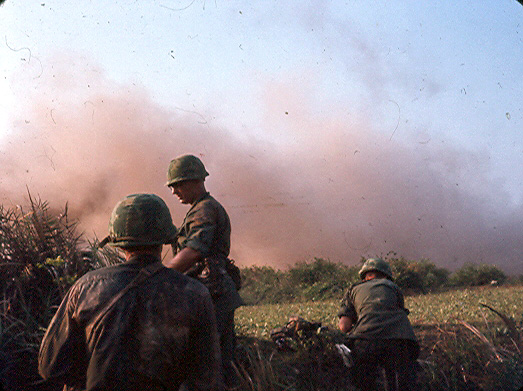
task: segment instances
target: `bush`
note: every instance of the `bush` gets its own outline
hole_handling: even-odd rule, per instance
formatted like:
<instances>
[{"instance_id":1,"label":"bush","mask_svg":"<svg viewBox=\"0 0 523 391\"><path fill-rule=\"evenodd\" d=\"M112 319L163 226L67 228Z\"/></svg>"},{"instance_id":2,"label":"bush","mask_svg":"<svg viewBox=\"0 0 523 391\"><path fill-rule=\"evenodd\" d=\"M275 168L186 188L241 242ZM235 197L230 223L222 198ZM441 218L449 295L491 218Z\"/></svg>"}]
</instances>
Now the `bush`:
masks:
<instances>
[{"instance_id":1,"label":"bush","mask_svg":"<svg viewBox=\"0 0 523 391\"><path fill-rule=\"evenodd\" d=\"M283 277L284 273L267 266L257 267L259 266L254 266L241 269L242 283L242 287L240 293L243 300L248 304L275 303L289 300L292 296L292 289L290 289L290 285L286 284Z\"/></svg>"},{"instance_id":2,"label":"bush","mask_svg":"<svg viewBox=\"0 0 523 391\"><path fill-rule=\"evenodd\" d=\"M357 267L351 267L319 258L315 258L312 262L299 262L286 271L276 270L267 266L260 267L254 266L247 268L242 268L243 287L240 293L246 304L269 304L310 300L321 300L334 298L341 299L346 288L358 280Z\"/></svg>"},{"instance_id":3,"label":"bush","mask_svg":"<svg viewBox=\"0 0 523 391\"><path fill-rule=\"evenodd\" d=\"M63 212L56 215L50 212L48 203L33 199L29 194L29 212L20 207L13 209L5 208L0 205L0 322L0 378L6 389L26 389L28 384L40 379L36 371L36 360L41 338L63 296L74 281L90 268L90 264L85 262L84 255L77 250L81 242L81 235L76 232L77 223L68 219L66 206Z\"/></svg>"},{"instance_id":4,"label":"bush","mask_svg":"<svg viewBox=\"0 0 523 391\"><path fill-rule=\"evenodd\" d=\"M448 283L453 286L476 286L489 285L492 281L496 281L499 284L503 284L507 278L506 274L496 266L483 264L479 265L470 263L466 263L463 267L458 270L451 275Z\"/></svg>"},{"instance_id":5,"label":"bush","mask_svg":"<svg viewBox=\"0 0 523 391\"><path fill-rule=\"evenodd\" d=\"M309 286L319 282L331 279L336 279L337 276L345 271L345 267L320 258L314 258L314 261L309 263L305 262L297 262L288 272L289 277L293 283L302 286Z\"/></svg>"},{"instance_id":6,"label":"bush","mask_svg":"<svg viewBox=\"0 0 523 391\"><path fill-rule=\"evenodd\" d=\"M313 262L300 262L288 271L289 281L293 287L299 287L301 294L300 296L307 300L321 300L333 298L341 298L346 288L359 279L357 272L357 268L344 265L339 263L335 263L319 258L315 258Z\"/></svg>"}]
</instances>

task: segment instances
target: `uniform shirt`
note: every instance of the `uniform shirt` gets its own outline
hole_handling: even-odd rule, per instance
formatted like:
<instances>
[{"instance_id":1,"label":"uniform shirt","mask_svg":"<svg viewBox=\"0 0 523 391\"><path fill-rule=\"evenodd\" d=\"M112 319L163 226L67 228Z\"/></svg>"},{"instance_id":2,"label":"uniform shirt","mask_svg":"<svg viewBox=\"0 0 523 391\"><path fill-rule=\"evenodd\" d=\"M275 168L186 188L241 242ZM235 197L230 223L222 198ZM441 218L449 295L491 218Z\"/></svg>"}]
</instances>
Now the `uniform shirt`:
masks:
<instances>
[{"instance_id":1,"label":"uniform shirt","mask_svg":"<svg viewBox=\"0 0 523 391\"><path fill-rule=\"evenodd\" d=\"M204 258L209 257L216 257L227 258L230 250L230 244L231 226L229 218L223 206L208 193L205 193L205 195L192 204L178 232L177 248L178 252L187 246L201 253Z\"/></svg>"},{"instance_id":2,"label":"uniform shirt","mask_svg":"<svg viewBox=\"0 0 523 391\"><path fill-rule=\"evenodd\" d=\"M352 319L354 326L349 334L349 338L374 339L404 339L416 341L416 338L407 316L408 312L404 307L404 298L398 286L390 280L383 278L377 278L370 280L358 283L352 286L346 293L342 302L338 317L346 316Z\"/></svg>"},{"instance_id":3,"label":"uniform shirt","mask_svg":"<svg viewBox=\"0 0 523 391\"><path fill-rule=\"evenodd\" d=\"M151 256L138 256L118 265L99 269L85 274L68 291L45 333L39 352L39 371L42 377L50 382L67 385L68 390L177 390L184 381L188 390L218 390L221 382L219 345L215 317L209 292L202 284L170 269L164 268L124 294L97 325L93 321L111 298L131 282L143 266L160 260Z\"/></svg>"},{"instance_id":4,"label":"uniform shirt","mask_svg":"<svg viewBox=\"0 0 523 391\"><path fill-rule=\"evenodd\" d=\"M229 312L241 306L243 302L236 289L234 283L223 267L224 261L229 256L230 246L231 224L227 213L222 205L207 192L199 199L192 204L178 232L177 247L178 252L184 248L189 247L201 253L203 258L213 258L222 264L217 271L213 271L211 278L207 277L208 270L204 270L197 278L208 287L212 296L216 311L222 311Z\"/></svg>"}]
</instances>

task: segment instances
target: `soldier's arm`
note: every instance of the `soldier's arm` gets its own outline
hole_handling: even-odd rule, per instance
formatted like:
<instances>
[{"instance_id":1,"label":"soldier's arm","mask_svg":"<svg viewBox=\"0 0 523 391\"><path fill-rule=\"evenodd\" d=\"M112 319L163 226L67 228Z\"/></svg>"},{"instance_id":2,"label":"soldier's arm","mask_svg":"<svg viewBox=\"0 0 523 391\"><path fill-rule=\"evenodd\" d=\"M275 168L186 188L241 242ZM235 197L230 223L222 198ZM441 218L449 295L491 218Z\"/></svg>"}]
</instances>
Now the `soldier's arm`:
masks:
<instances>
[{"instance_id":1,"label":"soldier's arm","mask_svg":"<svg viewBox=\"0 0 523 391\"><path fill-rule=\"evenodd\" d=\"M64 298L59 308L51 321L43 338L39 353L38 364L38 369L40 374L48 383L62 385L66 384L73 385L77 382L81 384L85 376L84 370L85 358L78 356L78 352L82 352L84 347L84 341L81 332L73 317L76 300L72 287Z\"/></svg>"},{"instance_id":2,"label":"soldier's arm","mask_svg":"<svg viewBox=\"0 0 523 391\"><path fill-rule=\"evenodd\" d=\"M351 318L347 316L341 316L339 319L339 323L338 325L341 332L346 333L350 331L353 325L353 322Z\"/></svg>"},{"instance_id":3,"label":"soldier's arm","mask_svg":"<svg viewBox=\"0 0 523 391\"><path fill-rule=\"evenodd\" d=\"M163 262L165 266L183 273L190 269L195 263L202 260L208 252L215 234L216 226L216 210L210 204L204 203L188 217L190 229L185 240L182 245L183 248L171 259Z\"/></svg>"},{"instance_id":4,"label":"soldier's arm","mask_svg":"<svg viewBox=\"0 0 523 391\"><path fill-rule=\"evenodd\" d=\"M198 251L190 247L185 247L174 256L173 258L163 261L164 266L175 270L179 272L183 273L190 269L194 264L202 259L202 254Z\"/></svg>"},{"instance_id":5,"label":"soldier's arm","mask_svg":"<svg viewBox=\"0 0 523 391\"><path fill-rule=\"evenodd\" d=\"M218 212L216 206L209 202L203 201L196 210L187 218L188 222L189 230L186 238L181 247L184 248L188 247L199 252L204 258L208 255L216 234L218 218Z\"/></svg>"},{"instance_id":6,"label":"soldier's arm","mask_svg":"<svg viewBox=\"0 0 523 391\"><path fill-rule=\"evenodd\" d=\"M345 333L349 332L357 320L357 316L355 308L350 297L351 289L348 289L344 296L338 313L339 321L338 326L340 330Z\"/></svg>"}]
</instances>

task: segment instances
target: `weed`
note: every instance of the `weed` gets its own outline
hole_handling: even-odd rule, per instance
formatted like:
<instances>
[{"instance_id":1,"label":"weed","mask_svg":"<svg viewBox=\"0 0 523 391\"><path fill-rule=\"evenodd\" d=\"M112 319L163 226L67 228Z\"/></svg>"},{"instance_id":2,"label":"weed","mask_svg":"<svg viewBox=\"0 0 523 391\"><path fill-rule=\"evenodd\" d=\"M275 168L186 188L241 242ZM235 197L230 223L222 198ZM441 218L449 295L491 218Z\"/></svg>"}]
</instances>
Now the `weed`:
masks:
<instances>
[{"instance_id":1,"label":"weed","mask_svg":"<svg viewBox=\"0 0 523 391\"><path fill-rule=\"evenodd\" d=\"M14 390L28 388L27 384L40 379L36 371L36 360L40 342L46 328L64 294L75 280L89 269L89 265L82 261L77 249L81 242L81 236L76 231L77 222L68 220L66 205L63 212L57 215L51 212L48 204L32 197L29 192L30 205L28 211L20 207L9 209L0 205L0 288L0 374L5 388Z\"/></svg>"}]
</instances>

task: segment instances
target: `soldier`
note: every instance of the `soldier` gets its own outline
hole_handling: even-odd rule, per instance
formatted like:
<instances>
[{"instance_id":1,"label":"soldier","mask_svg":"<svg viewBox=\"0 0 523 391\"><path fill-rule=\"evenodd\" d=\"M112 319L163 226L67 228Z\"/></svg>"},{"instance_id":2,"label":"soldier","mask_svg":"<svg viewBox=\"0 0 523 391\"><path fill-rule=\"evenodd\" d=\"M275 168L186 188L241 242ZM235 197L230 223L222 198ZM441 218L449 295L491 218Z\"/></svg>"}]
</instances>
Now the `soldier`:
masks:
<instances>
[{"instance_id":1,"label":"soldier","mask_svg":"<svg viewBox=\"0 0 523 391\"><path fill-rule=\"evenodd\" d=\"M225 270L230 248L230 239L231 227L229 218L223 206L208 193L205 187L204 180L209 175L200 159L192 155L184 155L172 160L169 166L166 185L170 187L173 194L177 196L181 203L191 205L179 230L176 244L173 248L174 258L164 261L165 266L187 274L197 279L207 286L211 294L216 314L218 333L219 333L225 383L231 387L234 377L234 369L232 365L234 358L235 341L234 328L234 310L243 304L231 278Z\"/></svg>"},{"instance_id":2,"label":"soldier","mask_svg":"<svg viewBox=\"0 0 523 391\"><path fill-rule=\"evenodd\" d=\"M379 258L366 260L359 273L362 282L353 285L344 296L339 313L339 327L341 331L349 334L354 363L350 370L353 383L361 390L375 390L378 376L378 366L385 369L388 390L396 391L415 390L417 364L416 360L419 354L419 346L412 328L407 316L409 312L404 306L404 300L403 295L399 288L393 281L393 275L388 263Z\"/></svg>"},{"instance_id":3,"label":"soldier","mask_svg":"<svg viewBox=\"0 0 523 391\"><path fill-rule=\"evenodd\" d=\"M220 352L212 301L208 290L200 283L162 265L161 258L163 244L172 242L176 234L167 205L160 197L152 194L135 194L127 197L118 203L112 213L109 224L109 236L103 240L120 249L125 257L125 262L89 272L80 278L68 291L45 333L39 352L39 373L49 384L65 385L64 390L178 390L182 384L189 390L220 390L222 386Z\"/></svg>"}]
</instances>

